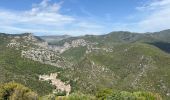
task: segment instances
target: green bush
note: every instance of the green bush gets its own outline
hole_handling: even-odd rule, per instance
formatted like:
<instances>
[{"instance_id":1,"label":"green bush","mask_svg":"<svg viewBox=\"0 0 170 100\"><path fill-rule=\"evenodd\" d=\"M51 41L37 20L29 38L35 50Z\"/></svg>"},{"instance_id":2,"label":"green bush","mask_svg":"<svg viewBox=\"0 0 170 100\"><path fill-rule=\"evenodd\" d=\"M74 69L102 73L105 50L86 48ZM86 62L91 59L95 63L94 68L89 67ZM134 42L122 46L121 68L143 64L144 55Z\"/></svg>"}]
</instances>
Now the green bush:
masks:
<instances>
[{"instance_id":1,"label":"green bush","mask_svg":"<svg viewBox=\"0 0 170 100\"><path fill-rule=\"evenodd\" d=\"M146 92L134 92L133 95L141 100L162 100L161 96L160 95L156 93Z\"/></svg>"},{"instance_id":2,"label":"green bush","mask_svg":"<svg viewBox=\"0 0 170 100\"><path fill-rule=\"evenodd\" d=\"M73 93L67 96L63 96L63 94L59 95L60 96L54 97L57 95L52 94L40 97L34 92L30 89L20 84L14 82L10 82L10 83L1 84L0 87L0 100L162 100L161 96L159 94L148 92L140 92L142 91L136 92L118 91L114 91L110 89L100 89L96 94L96 96L88 95L89 94L84 94L77 92L79 93Z\"/></svg>"},{"instance_id":3,"label":"green bush","mask_svg":"<svg viewBox=\"0 0 170 100\"><path fill-rule=\"evenodd\" d=\"M131 93L131 92L122 91L120 92L114 92L112 95L108 96L106 100L162 100L161 96L160 95L155 93L156 94L149 92L135 92Z\"/></svg>"},{"instance_id":4,"label":"green bush","mask_svg":"<svg viewBox=\"0 0 170 100\"><path fill-rule=\"evenodd\" d=\"M54 95L59 96L66 96L67 92L66 94L66 91L59 91Z\"/></svg>"},{"instance_id":5,"label":"green bush","mask_svg":"<svg viewBox=\"0 0 170 100\"><path fill-rule=\"evenodd\" d=\"M99 89L101 90L97 91L96 96L99 100L105 100L108 96L112 94L114 92L110 89Z\"/></svg>"},{"instance_id":6,"label":"green bush","mask_svg":"<svg viewBox=\"0 0 170 100\"><path fill-rule=\"evenodd\" d=\"M38 95L30 90L29 88L23 86L23 85L13 82L9 82L11 83L7 83L0 85L0 100L36 100L38 99Z\"/></svg>"},{"instance_id":7,"label":"green bush","mask_svg":"<svg viewBox=\"0 0 170 100\"><path fill-rule=\"evenodd\" d=\"M68 96L58 97L57 95L56 100L96 100L94 96L81 94L82 93L74 93Z\"/></svg>"}]
</instances>

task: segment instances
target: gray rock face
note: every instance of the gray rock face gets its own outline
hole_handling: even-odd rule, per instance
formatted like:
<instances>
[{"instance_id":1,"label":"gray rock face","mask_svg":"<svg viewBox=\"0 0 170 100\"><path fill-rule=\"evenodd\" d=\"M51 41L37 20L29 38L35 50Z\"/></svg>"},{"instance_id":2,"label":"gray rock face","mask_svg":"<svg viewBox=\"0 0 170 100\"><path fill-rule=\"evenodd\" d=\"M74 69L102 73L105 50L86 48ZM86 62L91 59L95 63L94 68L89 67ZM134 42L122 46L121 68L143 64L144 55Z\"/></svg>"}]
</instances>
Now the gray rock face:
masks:
<instances>
[{"instance_id":1,"label":"gray rock face","mask_svg":"<svg viewBox=\"0 0 170 100\"><path fill-rule=\"evenodd\" d=\"M64 60L65 59L57 55L58 54L53 51L49 51L51 50L41 48L37 49L36 48L32 48L28 50L25 50L27 51L22 50L21 55L23 57L31 59L35 61L38 61L42 63L51 65L64 68L67 66L67 62Z\"/></svg>"},{"instance_id":2,"label":"gray rock face","mask_svg":"<svg viewBox=\"0 0 170 100\"><path fill-rule=\"evenodd\" d=\"M14 39L10 40L12 41L7 45L7 47L11 47L14 48L12 47L19 48L20 47L20 43L18 42Z\"/></svg>"},{"instance_id":3,"label":"gray rock face","mask_svg":"<svg viewBox=\"0 0 170 100\"><path fill-rule=\"evenodd\" d=\"M106 53L113 52L113 49L111 48L107 48L101 47L103 48L96 47L93 45L88 45L87 47L86 54L88 54L92 52L105 51Z\"/></svg>"},{"instance_id":4,"label":"gray rock face","mask_svg":"<svg viewBox=\"0 0 170 100\"><path fill-rule=\"evenodd\" d=\"M38 40L38 39L31 34L23 34L25 35L9 36L10 40L10 41L7 45L7 47L13 48L17 50L21 49L21 57L23 57L36 61L38 61L45 64L53 65L53 66L65 68L67 66L68 68L69 64L68 62L63 59L65 58L60 57L55 50L53 50L49 49L48 43L43 41Z\"/></svg>"},{"instance_id":5,"label":"gray rock face","mask_svg":"<svg viewBox=\"0 0 170 100\"><path fill-rule=\"evenodd\" d=\"M24 33L26 34L16 35L9 35L8 37L10 41L7 46L7 47L18 48L18 49L21 48L23 49L23 47L28 47L32 45L39 46L37 47L47 48L48 47L48 43L44 41L41 41L30 33Z\"/></svg>"},{"instance_id":6,"label":"gray rock face","mask_svg":"<svg viewBox=\"0 0 170 100\"><path fill-rule=\"evenodd\" d=\"M23 34L25 35L17 36L10 36L9 38L11 39L7 46L8 47L14 48L18 50L19 48L21 51L21 56L32 60L42 62L40 63L52 65L54 66L63 68L70 67L72 64L67 61L63 58L59 56L59 55L72 48L75 48L81 46L87 46L86 54L87 53L89 53L93 51L99 50L103 50L107 52L112 52L112 49L104 48L98 48L93 46L97 44L98 43L92 43L87 41L83 39L79 39L73 40L69 43L70 42L65 42L63 46L48 45L48 43L47 42L38 40L38 39L31 34Z\"/></svg>"}]
</instances>

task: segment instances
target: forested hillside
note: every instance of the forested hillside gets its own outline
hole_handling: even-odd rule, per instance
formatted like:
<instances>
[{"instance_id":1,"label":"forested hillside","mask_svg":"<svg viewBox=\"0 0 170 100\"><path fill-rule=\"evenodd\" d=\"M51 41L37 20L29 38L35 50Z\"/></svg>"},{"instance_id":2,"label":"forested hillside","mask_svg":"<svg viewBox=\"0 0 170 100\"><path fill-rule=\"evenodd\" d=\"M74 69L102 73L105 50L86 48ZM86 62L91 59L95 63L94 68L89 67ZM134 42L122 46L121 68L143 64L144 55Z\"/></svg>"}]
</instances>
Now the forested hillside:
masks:
<instances>
[{"instance_id":1,"label":"forested hillside","mask_svg":"<svg viewBox=\"0 0 170 100\"><path fill-rule=\"evenodd\" d=\"M33 36L33 34L28 33L17 35L13 35L1 33L0 36L0 82L3 86L5 82L6 83L11 82L16 82L24 85L34 91L36 95L35 98L45 99L50 98L54 98L58 99L63 98L70 100L78 100L82 98L85 100L92 100L105 98L107 100L113 100L117 98L123 100L127 100L124 98L130 98L130 100L161 100L161 97L166 100L170 97L170 53L169 55L170 49L169 40L168 40L170 32L169 30L164 30L164 31L152 33L147 33L143 34L127 32L119 31L121 32L112 32L108 34L104 35L90 35L75 37L71 37L63 38L59 40L47 42L48 41L42 40L46 37L40 38L42 37ZM13 94L12 97L8 97L13 99ZM50 40L50 37L47 38ZM63 96L68 95L65 97Z\"/></svg>"}]
</instances>

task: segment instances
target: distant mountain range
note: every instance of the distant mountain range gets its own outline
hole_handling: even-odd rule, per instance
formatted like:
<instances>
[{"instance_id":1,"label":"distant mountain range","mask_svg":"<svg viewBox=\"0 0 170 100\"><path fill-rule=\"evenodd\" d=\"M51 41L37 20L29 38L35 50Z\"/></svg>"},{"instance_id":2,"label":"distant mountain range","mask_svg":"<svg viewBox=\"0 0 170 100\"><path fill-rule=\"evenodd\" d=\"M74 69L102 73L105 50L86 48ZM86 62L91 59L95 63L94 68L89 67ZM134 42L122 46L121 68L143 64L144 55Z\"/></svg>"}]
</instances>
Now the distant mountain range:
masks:
<instances>
[{"instance_id":1,"label":"distant mountain range","mask_svg":"<svg viewBox=\"0 0 170 100\"><path fill-rule=\"evenodd\" d=\"M58 36L60 35L56 36L55 35L53 36L38 36L49 43L52 43L57 42L64 39L71 37L72 36L66 35L62 35Z\"/></svg>"},{"instance_id":2,"label":"distant mountain range","mask_svg":"<svg viewBox=\"0 0 170 100\"><path fill-rule=\"evenodd\" d=\"M158 93L166 100L170 99L170 30L166 30L158 32L150 33L145 33L141 34L122 31L117 32L113 32L103 35L89 35L74 37L65 35L63 36L39 36L41 37L34 36L30 33L20 34L15 35L0 33L0 83L4 83L8 82L13 81L23 84L27 86L41 95L46 95L51 93L55 93L66 92L66 94L74 93L78 91L87 94L91 94L95 95L98 89L104 88L108 88L116 90L133 92L131 91L149 91L154 93Z\"/></svg>"}]
</instances>

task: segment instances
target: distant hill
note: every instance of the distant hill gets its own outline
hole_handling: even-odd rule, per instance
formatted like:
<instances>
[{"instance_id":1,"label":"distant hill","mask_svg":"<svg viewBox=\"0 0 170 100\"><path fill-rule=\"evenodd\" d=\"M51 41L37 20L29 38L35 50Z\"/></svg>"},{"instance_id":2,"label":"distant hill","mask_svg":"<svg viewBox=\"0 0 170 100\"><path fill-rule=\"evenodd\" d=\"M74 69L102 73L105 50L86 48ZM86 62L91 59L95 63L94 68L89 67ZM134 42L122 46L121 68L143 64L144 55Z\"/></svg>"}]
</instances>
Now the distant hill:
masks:
<instances>
[{"instance_id":1,"label":"distant hill","mask_svg":"<svg viewBox=\"0 0 170 100\"><path fill-rule=\"evenodd\" d=\"M39 36L40 38L46 41L47 41L47 42L52 44L67 38L72 37L68 35L63 35L59 36L58 34L58 36L54 35L55 36Z\"/></svg>"}]
</instances>

